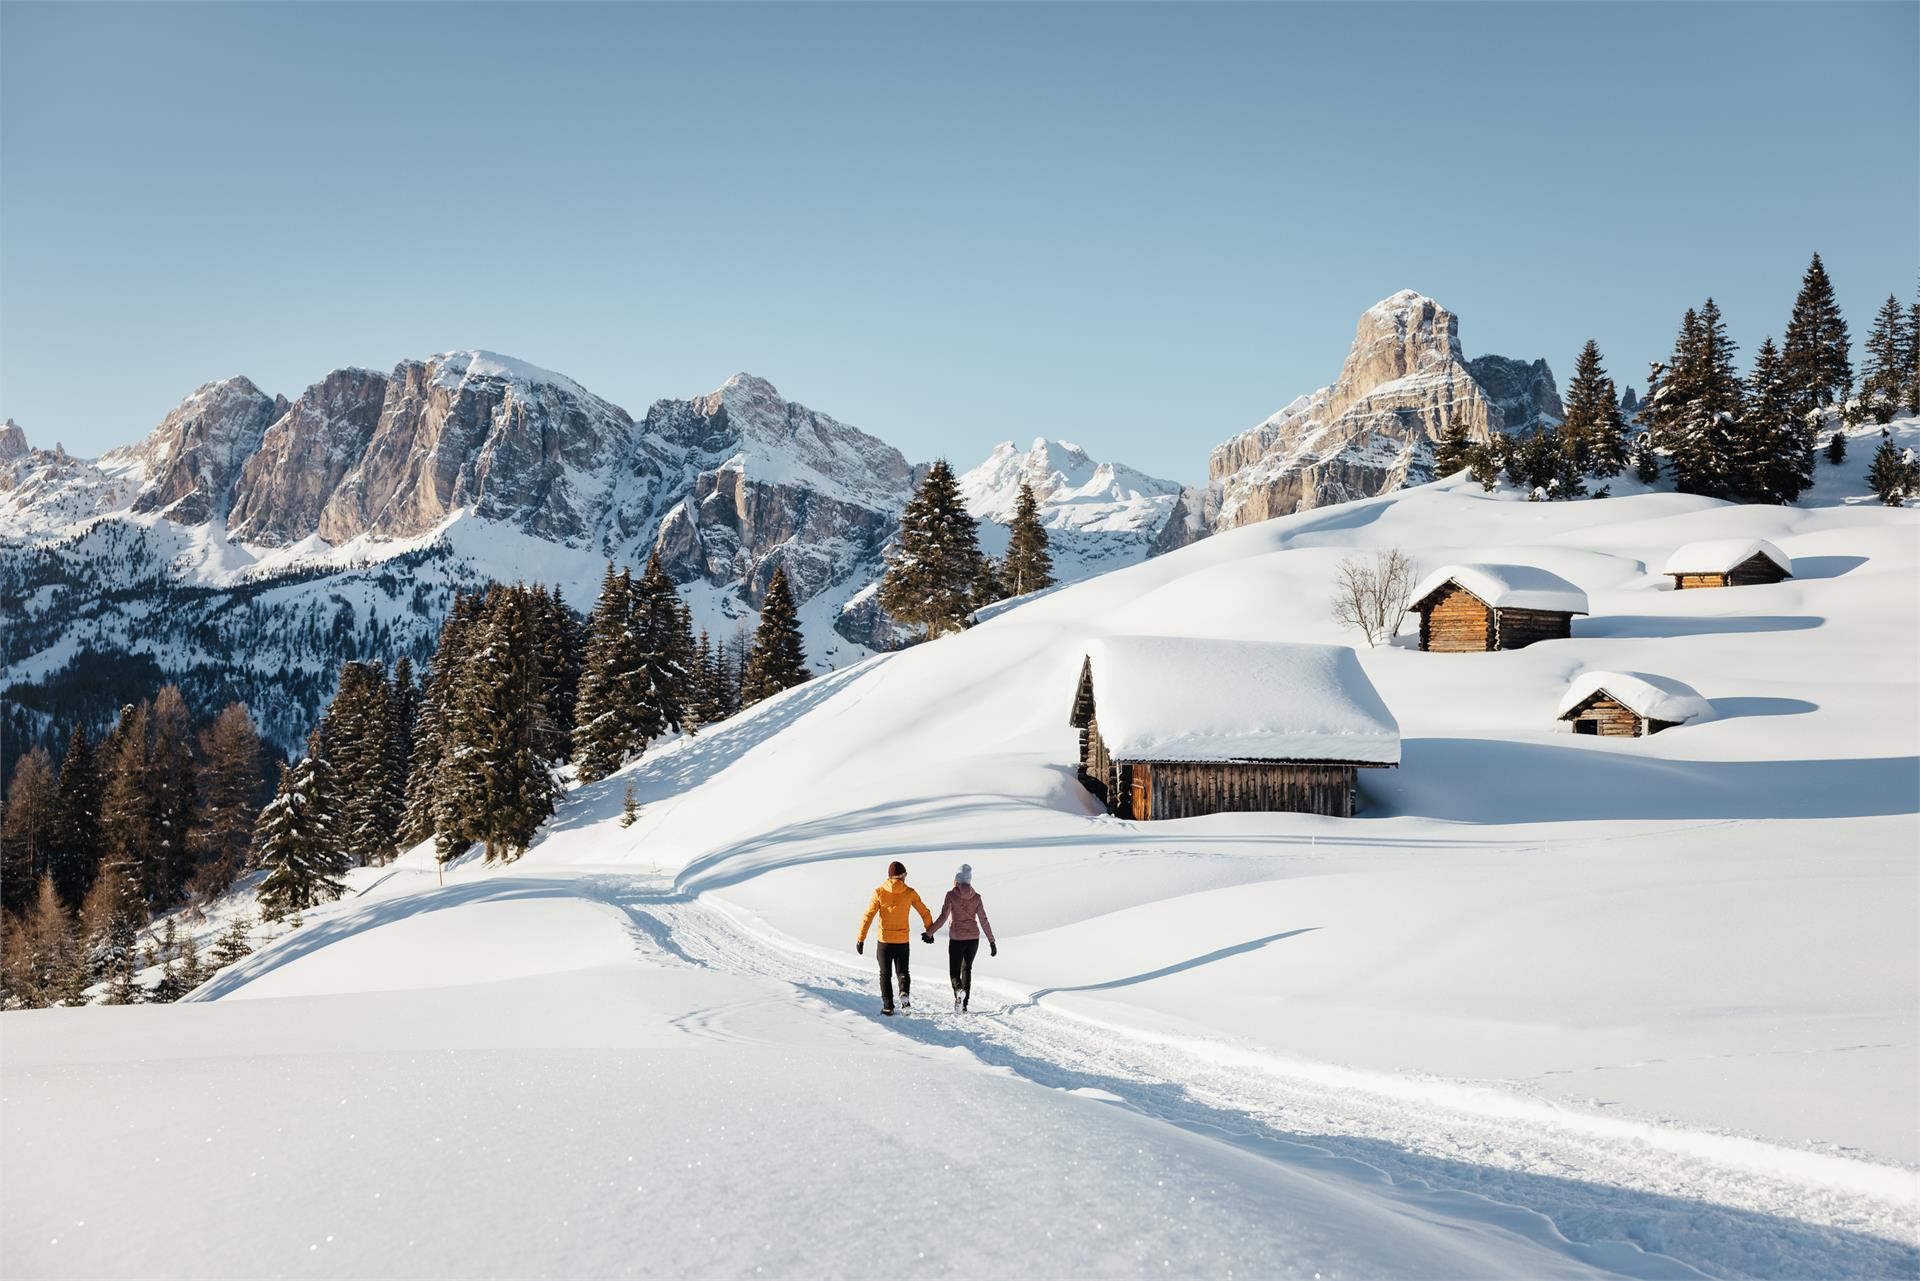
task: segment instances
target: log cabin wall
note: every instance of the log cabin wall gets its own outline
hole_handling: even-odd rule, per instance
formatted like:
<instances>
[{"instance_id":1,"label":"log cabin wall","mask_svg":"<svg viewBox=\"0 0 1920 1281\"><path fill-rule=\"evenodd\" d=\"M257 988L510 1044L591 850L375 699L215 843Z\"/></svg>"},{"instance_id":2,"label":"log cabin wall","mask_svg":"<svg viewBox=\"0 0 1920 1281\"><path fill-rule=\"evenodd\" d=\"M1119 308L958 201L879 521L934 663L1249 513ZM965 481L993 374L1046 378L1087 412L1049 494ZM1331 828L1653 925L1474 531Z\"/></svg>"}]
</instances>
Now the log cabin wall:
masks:
<instances>
[{"instance_id":1,"label":"log cabin wall","mask_svg":"<svg viewBox=\"0 0 1920 1281\"><path fill-rule=\"evenodd\" d=\"M1571 613L1511 608L1496 611L1494 648L1504 650L1518 649L1539 641L1555 639L1565 639L1571 636Z\"/></svg>"},{"instance_id":2,"label":"log cabin wall","mask_svg":"<svg viewBox=\"0 0 1920 1281\"><path fill-rule=\"evenodd\" d=\"M1676 590L1725 587L1729 585L1726 574L1714 573L1712 574L1674 574Z\"/></svg>"},{"instance_id":3,"label":"log cabin wall","mask_svg":"<svg viewBox=\"0 0 1920 1281\"><path fill-rule=\"evenodd\" d=\"M1117 788L1116 768L1097 726L1097 717L1089 720L1082 732L1082 750L1081 781L1101 804L1113 812L1119 812L1115 804L1121 795Z\"/></svg>"},{"instance_id":4,"label":"log cabin wall","mask_svg":"<svg viewBox=\"0 0 1920 1281\"><path fill-rule=\"evenodd\" d=\"M1757 553L1752 557L1734 568L1727 576L1730 585L1735 586L1772 584L1783 580L1791 576L1765 555Z\"/></svg>"},{"instance_id":5,"label":"log cabin wall","mask_svg":"<svg viewBox=\"0 0 1920 1281\"><path fill-rule=\"evenodd\" d=\"M1494 647L1492 612L1472 594L1455 585L1449 585L1441 590L1431 606L1421 611L1420 649L1433 652L1484 652Z\"/></svg>"},{"instance_id":6,"label":"log cabin wall","mask_svg":"<svg viewBox=\"0 0 1920 1281\"><path fill-rule=\"evenodd\" d=\"M1639 736L1642 732L1642 718L1631 710L1601 690L1570 711L1564 718L1574 723L1575 733L1594 733L1602 736ZM1592 722L1593 729L1583 729L1582 722Z\"/></svg>"},{"instance_id":7,"label":"log cabin wall","mask_svg":"<svg viewBox=\"0 0 1920 1281\"><path fill-rule=\"evenodd\" d=\"M1352 765L1263 762L1219 763L1181 763L1153 762L1150 767L1149 816L1158 820L1237 811L1312 813L1337 817L1352 817L1355 771Z\"/></svg>"}]
</instances>

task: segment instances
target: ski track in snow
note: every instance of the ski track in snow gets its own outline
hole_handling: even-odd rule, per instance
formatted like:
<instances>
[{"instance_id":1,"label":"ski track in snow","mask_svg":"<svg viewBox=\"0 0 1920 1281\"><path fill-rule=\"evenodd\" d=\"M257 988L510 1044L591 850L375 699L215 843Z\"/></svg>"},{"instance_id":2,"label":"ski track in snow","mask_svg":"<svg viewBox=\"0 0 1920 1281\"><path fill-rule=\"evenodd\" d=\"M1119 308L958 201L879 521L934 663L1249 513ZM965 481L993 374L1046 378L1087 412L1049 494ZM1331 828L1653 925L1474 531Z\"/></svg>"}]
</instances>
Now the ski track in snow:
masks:
<instances>
[{"instance_id":1,"label":"ski track in snow","mask_svg":"<svg viewBox=\"0 0 1920 1281\"><path fill-rule=\"evenodd\" d=\"M1646 1276L1907 1276L1920 1275L1920 1215L1911 1171L1692 1130L1598 1117L1455 1082L1367 1073L1109 1026L1048 1009L1044 991L1013 998L1008 986L976 977L975 1008L967 1015L950 1014L944 970L928 964L932 949L921 954L920 1007L887 1023L931 1052L963 1050L984 1065L1053 1088L1109 1098L1140 1113L1330 1177L1382 1186L1435 1206L1475 1197L1523 1235L1544 1235L1590 1265ZM784 980L828 1014L879 1018L870 958L840 958L753 931L715 904L624 873L580 877L578 891L626 913L639 946L664 962ZM733 1041L727 1006L685 1021L689 1033Z\"/></svg>"}]
</instances>

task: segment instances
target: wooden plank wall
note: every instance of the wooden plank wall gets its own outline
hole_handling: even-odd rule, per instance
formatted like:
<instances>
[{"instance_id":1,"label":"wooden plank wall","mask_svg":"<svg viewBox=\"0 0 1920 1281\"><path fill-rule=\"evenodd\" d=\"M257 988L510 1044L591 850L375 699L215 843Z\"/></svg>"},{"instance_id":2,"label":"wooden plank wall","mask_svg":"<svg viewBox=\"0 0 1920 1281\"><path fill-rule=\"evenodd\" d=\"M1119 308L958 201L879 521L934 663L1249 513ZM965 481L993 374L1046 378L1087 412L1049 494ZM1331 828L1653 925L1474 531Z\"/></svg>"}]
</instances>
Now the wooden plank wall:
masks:
<instances>
[{"instance_id":1,"label":"wooden plank wall","mask_svg":"<svg viewBox=\"0 0 1920 1281\"><path fill-rule=\"evenodd\" d=\"M1571 634L1571 614L1561 612L1508 608L1497 611L1494 648L1505 650L1519 649L1538 641L1569 638Z\"/></svg>"},{"instance_id":2,"label":"wooden plank wall","mask_svg":"<svg viewBox=\"0 0 1920 1281\"><path fill-rule=\"evenodd\" d=\"M1680 590L1723 587L1729 585L1725 574L1714 574L1684 574L1674 575L1676 589Z\"/></svg>"},{"instance_id":3,"label":"wooden plank wall","mask_svg":"<svg viewBox=\"0 0 1920 1281\"><path fill-rule=\"evenodd\" d=\"M1596 722L1598 734L1605 736L1638 736L1641 732L1641 717L1602 691L1592 695L1564 718L1570 721L1592 720Z\"/></svg>"},{"instance_id":4,"label":"wooden plank wall","mask_svg":"<svg viewBox=\"0 0 1920 1281\"><path fill-rule=\"evenodd\" d=\"M1098 730L1096 715L1081 732L1082 748L1081 781L1102 805L1114 811L1114 799L1117 795L1114 763Z\"/></svg>"},{"instance_id":5,"label":"wooden plank wall","mask_svg":"<svg viewBox=\"0 0 1920 1281\"><path fill-rule=\"evenodd\" d=\"M1728 576L1732 586L1772 584L1790 576L1764 554L1757 554L1733 569Z\"/></svg>"},{"instance_id":6,"label":"wooden plank wall","mask_svg":"<svg viewBox=\"0 0 1920 1281\"><path fill-rule=\"evenodd\" d=\"M1490 611L1473 595L1456 586L1444 590L1437 601L1421 615L1420 645L1422 650L1433 652L1484 652L1492 647L1492 621Z\"/></svg>"},{"instance_id":7,"label":"wooden plank wall","mask_svg":"<svg viewBox=\"0 0 1920 1281\"><path fill-rule=\"evenodd\" d=\"M1154 762L1151 769L1151 816L1158 819L1237 811L1301 812L1343 817L1352 816L1355 770L1354 766L1269 763L1180 763Z\"/></svg>"}]
</instances>

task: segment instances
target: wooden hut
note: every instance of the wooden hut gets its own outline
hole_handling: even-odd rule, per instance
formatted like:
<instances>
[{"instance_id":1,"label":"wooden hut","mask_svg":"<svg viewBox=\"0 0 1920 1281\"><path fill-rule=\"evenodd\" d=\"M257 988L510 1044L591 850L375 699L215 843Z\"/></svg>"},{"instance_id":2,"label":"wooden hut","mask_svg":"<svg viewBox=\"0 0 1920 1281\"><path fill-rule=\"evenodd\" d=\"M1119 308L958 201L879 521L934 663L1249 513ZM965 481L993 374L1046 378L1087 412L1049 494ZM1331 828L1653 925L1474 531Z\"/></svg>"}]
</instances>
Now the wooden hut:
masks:
<instances>
[{"instance_id":1,"label":"wooden hut","mask_svg":"<svg viewBox=\"0 0 1920 1281\"><path fill-rule=\"evenodd\" d=\"M1676 589L1687 589L1770 584L1792 577L1791 559L1777 547L1764 539L1724 539L1689 543L1675 550L1667 561L1664 572L1673 578Z\"/></svg>"},{"instance_id":2,"label":"wooden hut","mask_svg":"<svg viewBox=\"0 0 1920 1281\"><path fill-rule=\"evenodd\" d=\"M1400 752L1398 727L1351 649L1335 646L1174 638L1116 637L1090 643L1080 673L1069 723L1079 729L1079 780L1113 814L1132 819L1174 818L1229 811L1289 811L1348 817L1353 814L1356 769L1397 766Z\"/></svg>"},{"instance_id":3,"label":"wooden hut","mask_svg":"<svg viewBox=\"0 0 1920 1281\"><path fill-rule=\"evenodd\" d=\"M1569 638L1572 616L1588 614L1586 593L1558 575L1533 566L1498 564L1458 564L1445 566L1426 577L1414 591L1412 609L1420 614L1419 649L1432 652L1481 652L1516 649L1543 640Z\"/></svg>"},{"instance_id":4,"label":"wooden hut","mask_svg":"<svg viewBox=\"0 0 1920 1281\"><path fill-rule=\"evenodd\" d=\"M1576 734L1642 737L1711 715L1711 705L1692 688L1674 679L1635 672L1590 671L1574 680L1559 704L1558 720L1569 723Z\"/></svg>"}]
</instances>

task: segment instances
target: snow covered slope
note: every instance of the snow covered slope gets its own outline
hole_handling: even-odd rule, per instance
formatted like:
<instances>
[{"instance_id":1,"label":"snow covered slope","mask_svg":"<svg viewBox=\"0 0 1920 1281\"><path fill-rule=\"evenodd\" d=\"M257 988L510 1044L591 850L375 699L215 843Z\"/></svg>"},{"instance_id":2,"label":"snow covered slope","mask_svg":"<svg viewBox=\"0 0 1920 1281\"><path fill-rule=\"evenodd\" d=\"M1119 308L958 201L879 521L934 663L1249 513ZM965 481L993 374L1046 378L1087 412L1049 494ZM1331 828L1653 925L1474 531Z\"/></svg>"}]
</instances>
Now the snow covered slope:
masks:
<instances>
[{"instance_id":1,"label":"snow covered slope","mask_svg":"<svg viewBox=\"0 0 1920 1281\"><path fill-rule=\"evenodd\" d=\"M458 868L438 887L424 851L203 987L199 1008L3 1015L8 1136L9 1271L206 1271L270 1246L273 1272L354 1272L414 1250L412 1270L862 1271L880 1222L967 1222L966 1245L911 1261L922 1271L1343 1273L1359 1275L1903 1276L1920 1269L1920 989L1920 513L1863 502L1864 438L1798 508L1743 507L1658 492L1552 505L1449 482L1263 522L1010 608L967 633L834 671L571 794L532 850L511 869ZM1351 644L1326 616L1333 572L1343 555L1403 546L1423 563L1533 564L1575 583L1591 604L1569 639L1498 654L1419 654L1408 637L1358 656L1403 736L1400 767L1362 772L1359 818L1243 814L1138 824L1100 814L1074 779L1073 687L1090 640L1123 634ZM1001 954L980 958L973 1016L925 1016L943 952L915 947L921 1013L883 1023L852 930L888 858L931 898L964 860L993 917ZM1573 736L1553 716L1569 682L1586 670L1660 672L1711 699L1715 717L1640 740ZM1676 592L1657 570L1676 546L1764 537L1793 559L1795 578L1771 586ZM70 1212L129 1190L152 1156L185 1177L144 1188L135 1219ZM79 1153L110 1141L130 1159L105 1175ZM140 1129L82 1104L121 1099ZM501 1197L530 1208L511 1233L499 1220ZM732 1191L763 1187L749 1216ZM629 785L641 815L619 823Z\"/></svg>"}]
</instances>

